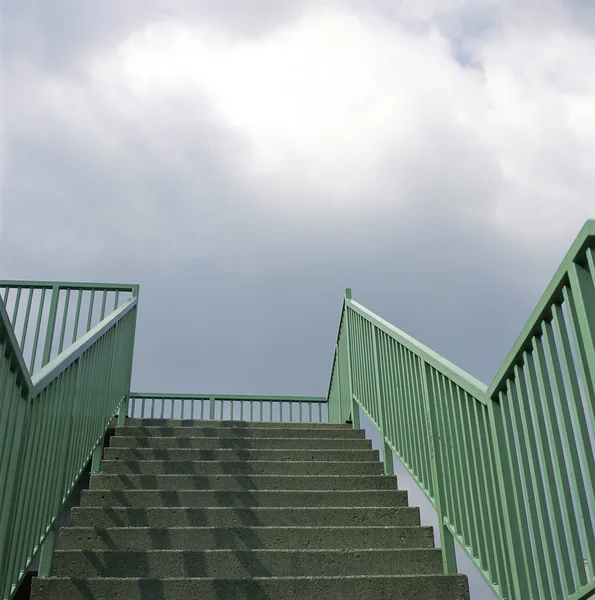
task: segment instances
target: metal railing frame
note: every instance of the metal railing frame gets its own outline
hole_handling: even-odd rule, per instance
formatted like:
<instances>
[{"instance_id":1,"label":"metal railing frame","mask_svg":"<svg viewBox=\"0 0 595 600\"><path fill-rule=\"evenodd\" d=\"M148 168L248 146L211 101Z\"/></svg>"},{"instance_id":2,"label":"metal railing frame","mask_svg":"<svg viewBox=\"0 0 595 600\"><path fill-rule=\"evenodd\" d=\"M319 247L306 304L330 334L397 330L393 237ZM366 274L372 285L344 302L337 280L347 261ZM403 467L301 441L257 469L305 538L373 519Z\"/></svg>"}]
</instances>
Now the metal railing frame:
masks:
<instances>
[{"instance_id":1,"label":"metal railing frame","mask_svg":"<svg viewBox=\"0 0 595 600\"><path fill-rule=\"evenodd\" d=\"M130 394L127 414L133 418L160 419L218 420L245 420L267 422L326 422L329 416L321 410L327 405L327 397L279 396L194 394L152 393L135 393Z\"/></svg>"},{"instance_id":2,"label":"metal railing frame","mask_svg":"<svg viewBox=\"0 0 595 600\"><path fill-rule=\"evenodd\" d=\"M393 451L437 510L445 573L456 572L455 539L499 600L585 600L595 592L595 490L595 460L592 443L595 415L595 219L586 222L489 387L351 299L351 289L345 293L327 397L330 422L352 421L359 428L359 408L364 411L381 433L386 473L393 473Z\"/></svg>"},{"instance_id":3,"label":"metal railing frame","mask_svg":"<svg viewBox=\"0 0 595 600\"><path fill-rule=\"evenodd\" d=\"M14 332L13 322L19 307L15 305L12 322L0 297L0 597L8 600L16 591L34 557L40 552L39 576L47 576L50 572L59 514L91 458L95 468L99 463L105 434L116 412L123 414L130 387L139 289L137 285L4 281L0 285L6 289L5 299L13 287L20 298L21 290L53 290L48 319L42 324L45 328L44 352L41 369L31 375ZM55 330L59 293L84 290L103 291L100 322L91 328L92 303L85 334L63 350L68 304L64 304L62 333ZM113 290L116 299L113 312L106 316L106 294ZM42 302L37 321L35 344L39 342L44 311ZM118 294L122 291L130 293L131 298L118 307ZM51 359L57 335L60 339L58 355ZM81 315L79 301L76 319ZM27 317L32 304L29 300Z\"/></svg>"}]
</instances>

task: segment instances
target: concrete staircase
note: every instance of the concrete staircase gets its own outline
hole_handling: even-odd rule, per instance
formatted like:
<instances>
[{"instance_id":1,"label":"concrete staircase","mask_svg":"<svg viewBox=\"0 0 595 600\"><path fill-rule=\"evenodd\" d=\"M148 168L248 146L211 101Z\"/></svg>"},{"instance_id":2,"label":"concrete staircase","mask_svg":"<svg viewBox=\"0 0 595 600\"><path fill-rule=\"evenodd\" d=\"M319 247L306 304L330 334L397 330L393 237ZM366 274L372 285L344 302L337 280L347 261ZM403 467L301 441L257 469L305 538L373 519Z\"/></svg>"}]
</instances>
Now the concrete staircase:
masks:
<instances>
[{"instance_id":1,"label":"concrete staircase","mask_svg":"<svg viewBox=\"0 0 595 600\"><path fill-rule=\"evenodd\" d=\"M61 531L50 578L33 580L32 598L39 600L255 600L262 599L387 600L469 600L466 576L443 576L440 550L434 548L432 528L419 526L419 509L408 506L406 492L397 490L396 478L384 476L377 452L361 431L342 424L300 424L245 422L128 420L125 427L119 427L104 454L101 474L92 476L90 490L83 492L81 506L72 510L70 526Z\"/></svg>"}]
</instances>

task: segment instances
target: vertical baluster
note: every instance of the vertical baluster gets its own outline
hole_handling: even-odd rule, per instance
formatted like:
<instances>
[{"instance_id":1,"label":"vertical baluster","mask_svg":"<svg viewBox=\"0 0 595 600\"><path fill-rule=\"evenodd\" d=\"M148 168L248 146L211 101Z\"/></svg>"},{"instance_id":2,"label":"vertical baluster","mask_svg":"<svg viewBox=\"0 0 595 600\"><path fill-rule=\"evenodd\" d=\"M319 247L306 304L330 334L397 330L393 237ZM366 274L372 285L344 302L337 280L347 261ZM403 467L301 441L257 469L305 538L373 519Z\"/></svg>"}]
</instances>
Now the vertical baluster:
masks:
<instances>
[{"instance_id":1,"label":"vertical baluster","mask_svg":"<svg viewBox=\"0 0 595 600\"><path fill-rule=\"evenodd\" d=\"M102 295L102 300L100 317L100 321L101 321L105 318L106 310L107 294L107 290L103 290Z\"/></svg>"},{"instance_id":2,"label":"vertical baluster","mask_svg":"<svg viewBox=\"0 0 595 600\"><path fill-rule=\"evenodd\" d=\"M45 301L46 290L44 287L41 291L41 296L35 333L33 346L30 367L29 367L32 374L35 370L35 365L39 340L40 333L41 329L43 312Z\"/></svg>"},{"instance_id":3,"label":"vertical baluster","mask_svg":"<svg viewBox=\"0 0 595 600\"><path fill-rule=\"evenodd\" d=\"M28 293L28 297L26 310L23 328L20 345L23 354L25 350L26 336L29 325L29 322L34 292L34 288L29 288Z\"/></svg>"},{"instance_id":4,"label":"vertical baluster","mask_svg":"<svg viewBox=\"0 0 595 600\"><path fill-rule=\"evenodd\" d=\"M60 337L58 353L62 353L64 346L64 342L68 315L69 305L71 290L67 288L66 292L62 320L61 334Z\"/></svg>"},{"instance_id":5,"label":"vertical baluster","mask_svg":"<svg viewBox=\"0 0 595 600\"><path fill-rule=\"evenodd\" d=\"M20 308L20 304L22 288L18 286L17 291L17 295L15 301L15 303L12 316L12 321L13 328L16 328L16 324L19 310Z\"/></svg>"},{"instance_id":6,"label":"vertical baluster","mask_svg":"<svg viewBox=\"0 0 595 600\"><path fill-rule=\"evenodd\" d=\"M77 340L78 336L79 322L81 310L82 298L83 294L83 290L79 288L78 292L77 303L73 328L72 344Z\"/></svg>"},{"instance_id":7,"label":"vertical baluster","mask_svg":"<svg viewBox=\"0 0 595 600\"><path fill-rule=\"evenodd\" d=\"M426 419L428 423L430 451L432 458L434 488L436 492L435 503L436 507L442 552L444 573L457 573L456 555L453 536L444 523L446 497L444 485L445 471L443 465L443 456L439 441L440 437L438 423L438 394L432 368L424 361L422 373L423 393Z\"/></svg>"},{"instance_id":8,"label":"vertical baluster","mask_svg":"<svg viewBox=\"0 0 595 600\"><path fill-rule=\"evenodd\" d=\"M451 524L454 528L460 520L458 513L457 490L453 483L455 476L456 478L454 463L451 454L452 440L447 423L447 393L446 389L445 376L436 374L437 384L436 390L440 393L435 398L438 429L440 438L439 447L442 463L442 471L445 484L445 497L446 501L443 505L443 513Z\"/></svg>"},{"instance_id":9,"label":"vertical baluster","mask_svg":"<svg viewBox=\"0 0 595 600\"><path fill-rule=\"evenodd\" d=\"M86 327L86 332L89 332L91 328L92 322L93 313L95 296L95 290L90 290L90 297L88 311L88 315Z\"/></svg>"},{"instance_id":10,"label":"vertical baluster","mask_svg":"<svg viewBox=\"0 0 595 600\"><path fill-rule=\"evenodd\" d=\"M463 427L462 406L463 401L460 392L460 388L449 380L448 385L449 410L447 412L447 418L454 436L453 455L456 471L456 485L458 489L459 503L462 509L461 520L458 524L458 528L470 549L471 554L476 557L486 558L486 549L485 545L486 537L479 534L478 529L483 523L478 519L476 510L477 506L476 498L474 494L477 483L469 466L470 453L468 452L466 435Z\"/></svg>"}]
</instances>

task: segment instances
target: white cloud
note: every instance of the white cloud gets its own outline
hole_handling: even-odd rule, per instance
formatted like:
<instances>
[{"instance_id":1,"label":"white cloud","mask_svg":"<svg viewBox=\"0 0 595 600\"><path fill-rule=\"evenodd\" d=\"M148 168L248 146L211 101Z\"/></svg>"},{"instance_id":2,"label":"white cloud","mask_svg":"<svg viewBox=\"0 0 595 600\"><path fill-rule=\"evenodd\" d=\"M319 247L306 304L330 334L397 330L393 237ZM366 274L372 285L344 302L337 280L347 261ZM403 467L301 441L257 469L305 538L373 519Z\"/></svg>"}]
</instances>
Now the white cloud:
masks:
<instances>
[{"instance_id":1,"label":"white cloud","mask_svg":"<svg viewBox=\"0 0 595 600\"><path fill-rule=\"evenodd\" d=\"M410 20L430 20L424 27L412 29L392 19L366 13L313 9L298 19L256 37L242 39L223 30L180 20L159 21L131 33L119 46L102 50L91 57L83 80L43 73L31 66L15 78L27 81L27 94L13 94L12 137L58 125L66 137L86 136L101 152L142 170L148 157L192 185L201 185L192 175L193 158L176 136L202 136L205 122L214 123L209 142L234 155L232 178L238 196L281 214L316 215L327 223L332 219L378 218L405 211L429 212L482 220L482 225L540 246L544 241L564 247L585 219L595 214L595 82L591 58L595 53L595 38L573 26L560 3L551 0L539 6L457 0L446 3L402 2L396 12ZM459 38L476 69L462 66L454 57L452 45L439 19L463 17L471 9L473 16L484 10L500 19L483 37ZM181 206L191 221L197 209L191 201ZM133 155L140 142L144 149L140 157Z\"/></svg>"}]
</instances>

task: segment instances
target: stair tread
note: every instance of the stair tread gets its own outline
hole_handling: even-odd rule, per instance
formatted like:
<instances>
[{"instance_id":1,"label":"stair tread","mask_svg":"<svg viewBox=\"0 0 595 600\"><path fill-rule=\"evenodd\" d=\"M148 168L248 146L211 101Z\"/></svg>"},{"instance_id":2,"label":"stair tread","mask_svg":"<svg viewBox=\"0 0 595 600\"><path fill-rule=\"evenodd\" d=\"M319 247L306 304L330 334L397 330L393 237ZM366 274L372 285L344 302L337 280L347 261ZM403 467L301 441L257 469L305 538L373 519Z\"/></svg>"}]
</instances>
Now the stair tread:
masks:
<instances>
[{"instance_id":1,"label":"stair tread","mask_svg":"<svg viewBox=\"0 0 595 600\"><path fill-rule=\"evenodd\" d=\"M152 437L115 436L110 439L110 448L134 448L167 449L171 450L178 449L241 449L245 450L256 449L274 449L278 450L291 449L329 449L333 450L348 449L372 449L371 441L364 438L348 438L324 437L298 438L276 437Z\"/></svg>"},{"instance_id":2,"label":"stair tread","mask_svg":"<svg viewBox=\"0 0 595 600\"><path fill-rule=\"evenodd\" d=\"M301 461L243 460L210 461L192 460L181 461L165 460L135 460L131 461L113 460L103 460L102 465L103 474L136 474L140 475L195 474L199 475L222 474L318 475L333 475L338 472L349 475L383 474L382 463L373 461Z\"/></svg>"},{"instance_id":3,"label":"stair tread","mask_svg":"<svg viewBox=\"0 0 595 600\"><path fill-rule=\"evenodd\" d=\"M50 577L33 581L33 599L49 600L87 600L91 597L95 600L111 600L115 593L130 600L185 600L192 597L211 598L225 598L229 600L263 600L271 598L307 598L311 600L343 600L350 597L372 598L376 600L420 600L469 600L469 590L467 578L461 575L440 575L315 576L252 577L243 579L217 578L89 578L83 579Z\"/></svg>"},{"instance_id":4,"label":"stair tread","mask_svg":"<svg viewBox=\"0 0 595 600\"><path fill-rule=\"evenodd\" d=\"M111 490L96 489L92 490L84 490L81 495L81 507L102 506L156 507L189 506L239 506L252 507L256 506L275 507L300 506L370 506L374 505L391 506L407 506L408 495L406 491L394 489L366 490L271 490L262 489L233 491L215 489L203 490L145 490L133 489Z\"/></svg>"},{"instance_id":5,"label":"stair tread","mask_svg":"<svg viewBox=\"0 0 595 600\"><path fill-rule=\"evenodd\" d=\"M264 428L314 428L337 429L353 429L352 425L345 423L311 422L294 422L278 421L274 422L266 421L215 420L200 419L200 420L185 419L133 418L128 417L124 426L129 427L151 427L155 426L159 427L168 426L201 427L235 427L239 429L266 427Z\"/></svg>"},{"instance_id":6,"label":"stair tread","mask_svg":"<svg viewBox=\"0 0 595 600\"><path fill-rule=\"evenodd\" d=\"M418 507L371 506L361 507L301 507L207 507L203 508L181 507L170 508L78 507L73 508L71 514L71 526L78 526L84 522L94 527L133 526L161 527L207 525L275 525L284 524L289 525L304 524L319 526L331 524L340 525L365 525L369 524L386 525L406 525L416 526L420 524L420 513Z\"/></svg>"},{"instance_id":7,"label":"stair tread","mask_svg":"<svg viewBox=\"0 0 595 600\"><path fill-rule=\"evenodd\" d=\"M56 575L120 577L127 575L132 576L218 576L233 577L281 575L291 571L294 575L357 574L429 574L442 572L442 561L440 549L434 548L299 549L252 549L235 548L231 549L185 550L172 549L128 550L55 550L53 571Z\"/></svg>"},{"instance_id":8,"label":"stair tread","mask_svg":"<svg viewBox=\"0 0 595 600\"><path fill-rule=\"evenodd\" d=\"M379 474L338 475L327 474L323 475L257 474L223 474L218 474L112 474L96 474L91 476L89 489L159 489L163 490L196 489L212 489L216 488L233 490L268 489L290 490L295 489L342 489L346 490L371 489L397 489L396 477Z\"/></svg>"},{"instance_id":9,"label":"stair tread","mask_svg":"<svg viewBox=\"0 0 595 600\"><path fill-rule=\"evenodd\" d=\"M307 460L341 462L348 460L379 462L379 454L377 450L367 449L346 450L318 449L305 450L295 449L235 449L231 448L207 449L177 448L171 449L149 448L105 448L104 460L190 460L197 461L238 460L272 460L295 461Z\"/></svg>"},{"instance_id":10,"label":"stair tread","mask_svg":"<svg viewBox=\"0 0 595 600\"><path fill-rule=\"evenodd\" d=\"M287 428L253 427L244 429L237 427L139 427L121 426L116 428L115 437L128 437L132 436L145 438L158 437L191 438L214 437L233 437L241 439L264 437L273 438L280 438L309 439L319 437L346 439L362 439L366 436L363 430L344 428Z\"/></svg>"}]
</instances>

